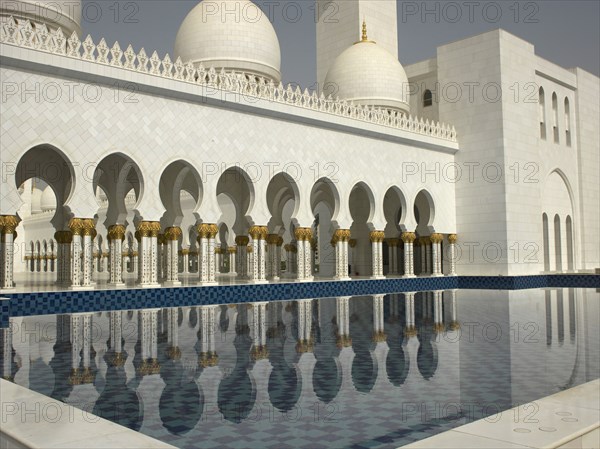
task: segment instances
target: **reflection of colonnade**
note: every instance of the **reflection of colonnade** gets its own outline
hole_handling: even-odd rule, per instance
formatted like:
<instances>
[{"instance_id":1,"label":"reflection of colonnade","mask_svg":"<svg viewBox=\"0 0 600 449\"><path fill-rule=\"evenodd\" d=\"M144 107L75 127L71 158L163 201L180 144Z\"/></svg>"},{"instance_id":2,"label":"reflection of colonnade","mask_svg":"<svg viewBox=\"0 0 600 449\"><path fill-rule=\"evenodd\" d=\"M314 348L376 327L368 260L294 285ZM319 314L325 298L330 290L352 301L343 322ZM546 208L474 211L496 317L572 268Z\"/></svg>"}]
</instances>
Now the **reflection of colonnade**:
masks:
<instances>
[{"instance_id":1,"label":"reflection of colonnade","mask_svg":"<svg viewBox=\"0 0 600 449\"><path fill-rule=\"evenodd\" d=\"M461 385L448 385L450 379L460 380L459 369L464 362L458 352L473 356L480 348L460 338L459 318L477 320L476 311L485 317L484 305L467 300L466 307L460 302L456 291L429 292L281 302L242 304L231 307L215 306L138 311L132 318L125 312L57 316L49 338L56 341L53 357L43 356L55 376L55 395L69 398L76 405L89 396L94 411L110 419L115 418L114 408L126 407L127 412L120 422L143 431L147 425L162 423L170 433L184 435L196 428L212 436L211 424L223 418L240 423L240 431L249 431L258 413L266 413L265 403L274 407L267 412L279 417L314 403L326 411L332 402L353 411L378 398L383 401L401 397L409 392L417 399L426 392L444 400L461 400ZM562 305L565 337L562 347L558 338L559 297L554 290L551 297L552 346L547 350L560 355L559 366L584 364L582 355L567 357L565 351L578 353L581 314L580 299L564 290L563 301L575 303ZM40 369L33 370L29 361L33 350L42 353L48 350L37 349L38 342L16 342L6 328L0 334L2 338L2 376L20 382L30 379L33 388ZM519 359L534 361L540 345L517 345L509 332L500 344L510 345L515 356L503 370L520 370ZM513 314L534 320L538 304L546 304L544 294L530 303L515 298ZM190 411L180 428L169 418L173 413L173 398L186 403ZM117 393L128 398L122 406L109 397ZM36 318L16 319L15 324L25 322L33 330ZM576 335L574 343L569 342L572 320ZM486 346L479 357L492 351Z\"/></svg>"}]
</instances>

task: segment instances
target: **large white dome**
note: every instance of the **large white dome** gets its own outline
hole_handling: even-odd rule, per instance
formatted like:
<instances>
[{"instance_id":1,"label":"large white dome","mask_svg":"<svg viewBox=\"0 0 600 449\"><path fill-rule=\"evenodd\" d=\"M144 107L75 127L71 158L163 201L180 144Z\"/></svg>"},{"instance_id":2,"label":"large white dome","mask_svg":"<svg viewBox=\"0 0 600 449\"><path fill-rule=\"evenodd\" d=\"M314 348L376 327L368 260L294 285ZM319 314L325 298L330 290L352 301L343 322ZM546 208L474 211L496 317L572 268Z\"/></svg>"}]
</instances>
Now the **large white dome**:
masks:
<instances>
[{"instance_id":1,"label":"large white dome","mask_svg":"<svg viewBox=\"0 0 600 449\"><path fill-rule=\"evenodd\" d=\"M33 23L44 23L51 30L61 27L64 34L68 37L75 31L77 35L81 35L81 21L82 11L81 0L0 0L0 22L3 22L11 16L17 20L29 20Z\"/></svg>"},{"instance_id":2,"label":"large white dome","mask_svg":"<svg viewBox=\"0 0 600 449\"><path fill-rule=\"evenodd\" d=\"M326 95L338 96L342 100L352 101L356 104L372 106L390 110L394 110L409 114L408 78L404 69L396 57L372 41L367 40L365 28L363 34L363 39L350 47L338 56L327 73L323 90Z\"/></svg>"},{"instance_id":3,"label":"large white dome","mask_svg":"<svg viewBox=\"0 0 600 449\"><path fill-rule=\"evenodd\" d=\"M223 0L219 2L204 1L198 4L185 18L177 34L174 51L175 58L180 57L185 62L191 61L197 65L201 63L207 68L212 66L219 70L223 68L228 71L242 71L269 78L277 82L281 80L280 66L281 60L279 41L269 18L255 4L248 0Z\"/></svg>"}]
</instances>

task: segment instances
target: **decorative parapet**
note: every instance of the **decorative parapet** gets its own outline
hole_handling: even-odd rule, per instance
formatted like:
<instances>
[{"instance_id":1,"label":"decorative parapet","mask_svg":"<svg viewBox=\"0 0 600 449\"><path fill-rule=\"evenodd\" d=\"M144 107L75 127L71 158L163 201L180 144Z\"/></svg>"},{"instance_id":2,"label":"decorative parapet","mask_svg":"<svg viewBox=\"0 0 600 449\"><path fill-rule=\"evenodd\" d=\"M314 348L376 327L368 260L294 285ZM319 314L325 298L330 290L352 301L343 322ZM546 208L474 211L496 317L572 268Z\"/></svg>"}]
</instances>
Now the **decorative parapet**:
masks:
<instances>
[{"instance_id":1,"label":"decorative parapet","mask_svg":"<svg viewBox=\"0 0 600 449\"><path fill-rule=\"evenodd\" d=\"M400 113L392 114L384 110L328 97L306 90L302 91L297 85L294 89L289 83L286 88L282 83L275 85L274 81L241 72L218 72L212 67L206 69L201 65L196 68L192 62L184 63L179 57L174 63L168 54L161 60L155 50L149 58L143 47L137 54L130 44L124 52L117 41L110 49L103 37L97 45L89 34L82 42L74 32L68 39L60 28L50 31L44 24L33 26L28 20L17 23L12 16L2 24L0 32L0 43L65 56L76 59L170 79L279 103L322 112L450 141L457 142L456 129L448 125L410 116L406 117Z\"/></svg>"}]
</instances>

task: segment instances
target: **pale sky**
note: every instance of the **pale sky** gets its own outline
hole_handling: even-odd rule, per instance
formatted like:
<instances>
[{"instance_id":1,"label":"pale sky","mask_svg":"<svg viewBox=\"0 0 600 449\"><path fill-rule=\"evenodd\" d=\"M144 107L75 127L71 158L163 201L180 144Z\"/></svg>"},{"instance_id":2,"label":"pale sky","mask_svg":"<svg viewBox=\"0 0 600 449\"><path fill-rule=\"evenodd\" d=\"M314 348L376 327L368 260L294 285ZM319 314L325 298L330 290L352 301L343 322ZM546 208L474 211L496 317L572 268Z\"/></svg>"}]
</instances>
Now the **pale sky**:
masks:
<instances>
[{"instance_id":1,"label":"pale sky","mask_svg":"<svg viewBox=\"0 0 600 449\"><path fill-rule=\"evenodd\" d=\"M600 0L581 0L561 1L557 0L527 1L504 0L496 1L477 0L471 1L398 1L399 62L406 65L433 57L438 46L450 42L498 28L502 28L534 44L538 55L567 68L578 66L596 75L600 74ZM123 48L130 42L136 51L143 47L148 52L157 50L161 57L167 52L172 55L176 34L181 23L189 11L198 4L198 0L83 0L83 35L91 34L96 42L104 36L110 45L117 39ZM314 8L313 0L256 0L266 12L270 5L282 52L282 69L284 82L295 82L307 88L316 82L316 52ZM424 10L431 12L423 17Z\"/></svg>"}]
</instances>

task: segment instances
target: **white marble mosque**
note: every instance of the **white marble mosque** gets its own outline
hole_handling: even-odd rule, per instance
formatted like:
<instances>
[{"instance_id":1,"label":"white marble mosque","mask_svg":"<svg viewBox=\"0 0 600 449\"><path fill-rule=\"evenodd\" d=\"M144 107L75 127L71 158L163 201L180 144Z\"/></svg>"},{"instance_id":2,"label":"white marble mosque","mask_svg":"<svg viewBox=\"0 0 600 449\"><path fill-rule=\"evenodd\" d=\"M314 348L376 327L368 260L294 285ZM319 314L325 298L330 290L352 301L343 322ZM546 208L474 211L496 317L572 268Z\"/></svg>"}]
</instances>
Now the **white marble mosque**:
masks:
<instances>
[{"instance_id":1,"label":"white marble mosque","mask_svg":"<svg viewBox=\"0 0 600 449\"><path fill-rule=\"evenodd\" d=\"M435 57L405 67L399 62L395 1L342 1L336 23L325 20L327 1L317 0L321 13L317 28L317 92L281 83L281 47L269 19L249 0L201 1L182 22L171 56L113 41L109 35L97 42L82 32L80 2L18 0L0 3L0 52L2 87L0 214L1 290L50 288L85 289L227 283L399 276L510 275L591 272L600 267L599 78L582 69L565 69L535 55L535 46L500 29L439 47ZM240 18L207 12L224 3L241 11ZM260 20L242 20L249 10Z\"/></svg>"}]
</instances>

